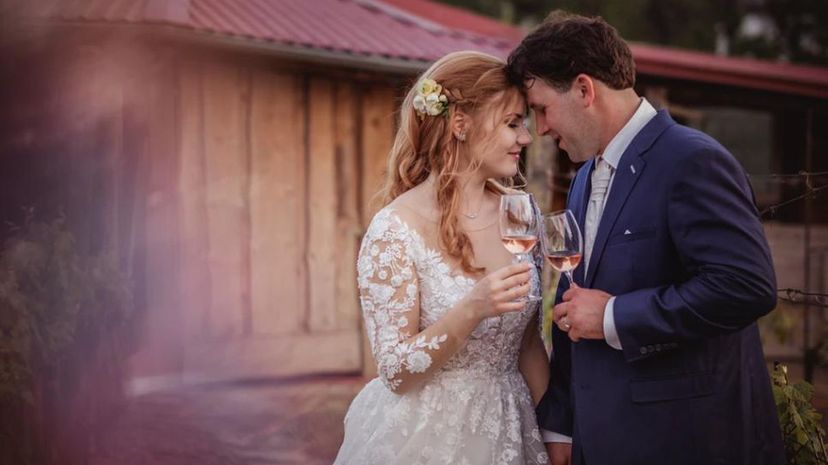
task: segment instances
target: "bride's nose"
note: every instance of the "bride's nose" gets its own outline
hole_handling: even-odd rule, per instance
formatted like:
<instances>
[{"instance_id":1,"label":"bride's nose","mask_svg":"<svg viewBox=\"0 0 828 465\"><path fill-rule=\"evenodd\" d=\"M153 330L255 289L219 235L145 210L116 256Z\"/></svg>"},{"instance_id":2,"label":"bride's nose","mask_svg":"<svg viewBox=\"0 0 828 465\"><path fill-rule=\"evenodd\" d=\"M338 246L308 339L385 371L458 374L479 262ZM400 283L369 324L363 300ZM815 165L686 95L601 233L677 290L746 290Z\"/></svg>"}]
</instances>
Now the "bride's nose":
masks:
<instances>
[{"instance_id":1,"label":"bride's nose","mask_svg":"<svg viewBox=\"0 0 828 465\"><path fill-rule=\"evenodd\" d=\"M517 142L521 147L526 146L530 144L533 140L533 139L528 129L524 127L518 134Z\"/></svg>"}]
</instances>

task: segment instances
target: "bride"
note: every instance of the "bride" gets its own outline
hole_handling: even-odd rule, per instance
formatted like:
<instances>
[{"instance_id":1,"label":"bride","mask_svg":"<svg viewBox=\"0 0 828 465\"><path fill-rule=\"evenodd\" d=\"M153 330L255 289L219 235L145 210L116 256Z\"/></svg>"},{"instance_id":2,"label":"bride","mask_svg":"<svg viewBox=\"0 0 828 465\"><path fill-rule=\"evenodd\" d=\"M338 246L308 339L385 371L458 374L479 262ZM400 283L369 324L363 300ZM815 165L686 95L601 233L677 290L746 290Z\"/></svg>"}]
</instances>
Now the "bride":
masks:
<instances>
[{"instance_id":1,"label":"bride","mask_svg":"<svg viewBox=\"0 0 828 465\"><path fill-rule=\"evenodd\" d=\"M548 363L539 330L539 304L514 301L539 288L538 269L541 262L512 264L512 256L502 245L498 228L499 195L509 192L506 181L517 175L519 153L532 139L523 123L527 105L518 90L508 85L501 59L475 52L456 52L441 59L425 72L404 100L400 113L400 126L388 162L388 173L384 193L386 206L375 215L365 235L358 260L358 280L365 325L379 373L354 399L345 418L345 438L334 464L548 464L533 408L547 387Z\"/></svg>"}]
</instances>

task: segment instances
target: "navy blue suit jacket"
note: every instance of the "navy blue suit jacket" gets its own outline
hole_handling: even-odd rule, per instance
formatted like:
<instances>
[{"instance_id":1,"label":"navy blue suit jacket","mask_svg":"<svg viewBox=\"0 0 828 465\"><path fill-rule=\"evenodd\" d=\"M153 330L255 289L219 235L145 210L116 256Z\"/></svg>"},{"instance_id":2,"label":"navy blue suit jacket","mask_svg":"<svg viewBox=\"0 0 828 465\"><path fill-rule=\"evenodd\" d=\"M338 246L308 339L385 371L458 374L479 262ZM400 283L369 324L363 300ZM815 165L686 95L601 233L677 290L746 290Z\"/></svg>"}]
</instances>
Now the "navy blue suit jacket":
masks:
<instances>
[{"instance_id":1,"label":"navy blue suit jacket","mask_svg":"<svg viewBox=\"0 0 828 465\"><path fill-rule=\"evenodd\" d=\"M565 333L554 327L550 385L537 410L540 425L545 429L573 436L573 464L601 465L690 464L784 464L784 454L772 392L755 321L776 307L776 282L771 257L746 174L731 154L716 141L700 132L675 123L666 111L660 111L638 134L621 157L599 225L587 277L580 265L573 279L583 287L603 290L615 296L614 318L623 351L613 349L603 340L570 341ZM571 187L567 203L583 229L594 160L581 167ZM563 276L556 301L569 284Z\"/></svg>"}]
</instances>

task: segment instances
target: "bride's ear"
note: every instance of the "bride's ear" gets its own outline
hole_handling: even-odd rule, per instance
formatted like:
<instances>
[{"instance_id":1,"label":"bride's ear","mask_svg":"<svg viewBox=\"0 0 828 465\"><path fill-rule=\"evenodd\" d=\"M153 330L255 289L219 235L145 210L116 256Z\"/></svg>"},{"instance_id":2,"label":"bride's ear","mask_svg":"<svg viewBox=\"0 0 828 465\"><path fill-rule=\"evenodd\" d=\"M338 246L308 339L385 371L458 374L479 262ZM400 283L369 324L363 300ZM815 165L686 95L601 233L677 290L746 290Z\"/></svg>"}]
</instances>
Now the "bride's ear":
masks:
<instances>
[{"instance_id":1,"label":"bride's ear","mask_svg":"<svg viewBox=\"0 0 828 465\"><path fill-rule=\"evenodd\" d=\"M462 142L466 141L466 136L470 123L470 117L465 113L461 111L455 111L450 115L451 120L450 121L451 130L454 138Z\"/></svg>"}]
</instances>

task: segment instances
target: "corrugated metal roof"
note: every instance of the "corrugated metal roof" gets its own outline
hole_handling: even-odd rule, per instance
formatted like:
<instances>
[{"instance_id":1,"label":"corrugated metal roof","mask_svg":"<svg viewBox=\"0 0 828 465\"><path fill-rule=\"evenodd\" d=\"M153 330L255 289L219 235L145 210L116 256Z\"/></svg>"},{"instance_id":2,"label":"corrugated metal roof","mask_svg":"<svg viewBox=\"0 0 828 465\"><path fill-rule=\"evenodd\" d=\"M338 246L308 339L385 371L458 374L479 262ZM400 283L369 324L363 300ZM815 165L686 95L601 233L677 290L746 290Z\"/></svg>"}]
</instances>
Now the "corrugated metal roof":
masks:
<instances>
[{"instance_id":1,"label":"corrugated metal roof","mask_svg":"<svg viewBox=\"0 0 828 465\"><path fill-rule=\"evenodd\" d=\"M515 44L521 40L525 34L524 30L476 13L446 4L428 0L382 0L383 3L393 5L421 17L429 19L454 29L469 31L483 36L503 39Z\"/></svg>"},{"instance_id":2,"label":"corrugated metal roof","mask_svg":"<svg viewBox=\"0 0 828 465\"><path fill-rule=\"evenodd\" d=\"M791 93L828 99L828 68L767 61L745 58L719 56L701 52L634 43L631 47L636 63L638 73L685 80L728 85L786 93Z\"/></svg>"},{"instance_id":3,"label":"corrugated metal roof","mask_svg":"<svg viewBox=\"0 0 828 465\"><path fill-rule=\"evenodd\" d=\"M459 30L424 18L392 4L371 0L236 0L231 2L218 0L61 0L51 16L63 20L97 22L165 23L207 33L361 55L430 62L450 52L460 50L477 50L505 58L512 46L513 41L483 36L470 31Z\"/></svg>"},{"instance_id":4,"label":"corrugated metal roof","mask_svg":"<svg viewBox=\"0 0 828 465\"><path fill-rule=\"evenodd\" d=\"M418 67L456 50L478 50L505 58L524 34L521 30L475 14L427 0L73 0L51 0L48 16L68 21L167 24L213 36L234 38L259 44L279 44L300 54L321 52L362 58L400 60ZM717 56L705 53L633 43L631 47L640 73L661 77L735 86L828 99L828 68L794 65L749 59Z\"/></svg>"}]
</instances>

